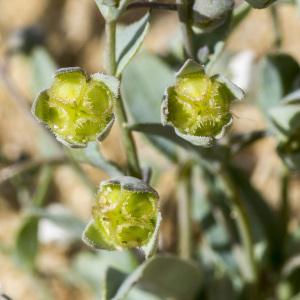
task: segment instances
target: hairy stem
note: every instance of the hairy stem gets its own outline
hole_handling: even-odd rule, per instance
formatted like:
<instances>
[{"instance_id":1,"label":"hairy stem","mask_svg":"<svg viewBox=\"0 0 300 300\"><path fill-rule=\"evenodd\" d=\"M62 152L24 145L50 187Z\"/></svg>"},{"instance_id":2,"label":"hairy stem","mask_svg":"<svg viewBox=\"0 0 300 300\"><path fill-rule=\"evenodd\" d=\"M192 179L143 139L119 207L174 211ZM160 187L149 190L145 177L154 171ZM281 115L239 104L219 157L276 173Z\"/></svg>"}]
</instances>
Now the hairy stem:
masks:
<instances>
[{"instance_id":1,"label":"hairy stem","mask_svg":"<svg viewBox=\"0 0 300 300\"><path fill-rule=\"evenodd\" d=\"M115 111L121 131L122 141L126 151L128 163L128 171L129 175L135 176L141 178L141 172L137 152L136 146L134 141L133 136L127 125L128 119L124 103L121 95L120 94L115 104ZM112 21L110 22L106 22L106 61L107 65L106 67L107 73L111 75L115 75L117 66L116 61L116 21Z\"/></svg>"},{"instance_id":2,"label":"hairy stem","mask_svg":"<svg viewBox=\"0 0 300 300\"><path fill-rule=\"evenodd\" d=\"M249 220L246 209L238 191L229 173L223 168L220 174L222 180L227 190L230 202L231 200L232 210L236 217L237 225L239 232L243 245L247 259L249 268L249 276L248 280L250 284L256 284L258 278L258 271L254 251L254 244L252 232Z\"/></svg>"}]
</instances>

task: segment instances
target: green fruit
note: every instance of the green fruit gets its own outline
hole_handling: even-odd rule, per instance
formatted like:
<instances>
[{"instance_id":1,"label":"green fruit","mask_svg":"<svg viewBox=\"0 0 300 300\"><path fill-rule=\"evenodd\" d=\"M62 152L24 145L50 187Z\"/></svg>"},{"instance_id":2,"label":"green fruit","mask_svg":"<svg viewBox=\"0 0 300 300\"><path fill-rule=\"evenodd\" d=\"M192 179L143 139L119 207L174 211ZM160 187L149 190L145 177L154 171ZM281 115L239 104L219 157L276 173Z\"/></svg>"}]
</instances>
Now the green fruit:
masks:
<instances>
[{"instance_id":1,"label":"green fruit","mask_svg":"<svg viewBox=\"0 0 300 300\"><path fill-rule=\"evenodd\" d=\"M168 88L162 107L162 120L164 124L168 124L175 127L177 134L193 143L197 145L202 145L204 141L209 143L218 138L222 137L226 128L230 126L232 122L231 107L231 103L236 97L228 85L217 76L209 77L204 71L201 66L192 61L188 61L177 76L175 85Z\"/></svg>"},{"instance_id":2,"label":"green fruit","mask_svg":"<svg viewBox=\"0 0 300 300\"><path fill-rule=\"evenodd\" d=\"M96 196L96 202L92 210L93 220L93 227L104 242L110 250L114 249L135 248L139 248L147 244L153 235L156 227L158 212L158 193L142 181L136 178L126 176L102 182L99 190ZM92 244L89 240L89 244Z\"/></svg>"},{"instance_id":3,"label":"green fruit","mask_svg":"<svg viewBox=\"0 0 300 300\"><path fill-rule=\"evenodd\" d=\"M33 105L32 110L33 114L52 131L60 142L72 147L84 147L88 142L100 139L111 127L114 121L113 106L116 95L109 87L106 81L108 76L100 74L94 74L89 79L81 68L67 68L61 69L56 72L53 84L49 89L40 93ZM116 80L113 77L109 80Z\"/></svg>"}]
</instances>

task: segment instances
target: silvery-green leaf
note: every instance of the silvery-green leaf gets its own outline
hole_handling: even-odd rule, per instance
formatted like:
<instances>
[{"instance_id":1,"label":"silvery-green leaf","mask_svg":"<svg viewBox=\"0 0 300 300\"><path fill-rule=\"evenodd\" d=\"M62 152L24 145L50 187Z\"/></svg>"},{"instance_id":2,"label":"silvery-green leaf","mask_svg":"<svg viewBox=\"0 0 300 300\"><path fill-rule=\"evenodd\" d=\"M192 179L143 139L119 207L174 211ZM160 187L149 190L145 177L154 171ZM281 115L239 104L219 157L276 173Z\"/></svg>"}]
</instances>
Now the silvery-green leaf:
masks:
<instances>
[{"instance_id":1,"label":"silvery-green leaf","mask_svg":"<svg viewBox=\"0 0 300 300\"><path fill-rule=\"evenodd\" d=\"M51 212L51 209L43 208L34 208L30 210L29 211L31 215L41 219L46 219L52 222L65 230L69 233L71 238L76 240L80 240L83 231L85 227L85 224L79 219L66 210L62 210L61 208L61 211L54 212L54 208Z\"/></svg>"},{"instance_id":2,"label":"silvery-green leaf","mask_svg":"<svg viewBox=\"0 0 300 300\"><path fill-rule=\"evenodd\" d=\"M150 14L148 13L136 22L132 24L125 26L118 25L117 29L116 48L117 70L116 75L119 76L123 71L126 66L131 60L141 47L147 33L149 29L150 24L149 22Z\"/></svg>"},{"instance_id":3,"label":"silvery-green leaf","mask_svg":"<svg viewBox=\"0 0 300 300\"><path fill-rule=\"evenodd\" d=\"M279 104L279 103L284 96L290 93L297 88L297 81L300 75L300 69L298 64L296 60L290 56L286 54L275 54L266 56L259 64L258 87L258 99L260 104L266 113L269 108L273 107Z\"/></svg>"},{"instance_id":4,"label":"silvery-green leaf","mask_svg":"<svg viewBox=\"0 0 300 300\"><path fill-rule=\"evenodd\" d=\"M124 299L130 290L136 285L140 288L150 292L164 299L193 300L200 288L202 283L202 275L200 270L193 264L191 262L185 261L173 256L157 256L148 260L141 265L131 274L125 280L112 300L119 300Z\"/></svg>"},{"instance_id":5,"label":"silvery-green leaf","mask_svg":"<svg viewBox=\"0 0 300 300\"><path fill-rule=\"evenodd\" d=\"M161 98L166 87L171 84L174 79L172 70L160 59L153 55L144 53L133 59L133 60L124 71L122 79L122 94L129 108L130 113L134 121L142 123L143 122L160 122L160 114ZM150 143L173 160L176 160L177 156L176 147L169 142L151 135L147 137ZM148 76L152 74L156 76Z\"/></svg>"},{"instance_id":6,"label":"silvery-green leaf","mask_svg":"<svg viewBox=\"0 0 300 300\"><path fill-rule=\"evenodd\" d=\"M116 269L111 267L109 267L106 272L104 277L102 281L101 294L101 299L104 300L111 300L113 297L117 292L119 288L125 279L127 275L127 274Z\"/></svg>"},{"instance_id":7,"label":"silvery-green leaf","mask_svg":"<svg viewBox=\"0 0 300 300\"><path fill-rule=\"evenodd\" d=\"M90 221L86 228L85 229L82 235L82 240L89 246L95 249L104 250L116 250L115 246L110 243L107 239L101 232L97 225L96 225L94 221Z\"/></svg>"},{"instance_id":8,"label":"silvery-green leaf","mask_svg":"<svg viewBox=\"0 0 300 300\"><path fill-rule=\"evenodd\" d=\"M300 89L297 90L288 95L282 99L282 103L291 104L300 104Z\"/></svg>"},{"instance_id":9,"label":"silvery-green leaf","mask_svg":"<svg viewBox=\"0 0 300 300\"><path fill-rule=\"evenodd\" d=\"M29 216L31 217L26 218L18 232L16 239L15 251L14 255L18 263L26 268L33 269L35 261L38 251L38 225L39 219L33 216Z\"/></svg>"},{"instance_id":10,"label":"silvery-green leaf","mask_svg":"<svg viewBox=\"0 0 300 300\"><path fill-rule=\"evenodd\" d=\"M284 105L281 105L274 107L268 111L271 118L272 123L279 131L285 135L291 135L298 131L300 127L300 104L293 104L295 105L289 104Z\"/></svg>"},{"instance_id":11,"label":"silvery-green leaf","mask_svg":"<svg viewBox=\"0 0 300 300\"><path fill-rule=\"evenodd\" d=\"M88 143L87 147L83 149L71 149L70 152L75 159L83 163L87 163L90 164L95 167L99 168L111 176L120 176L125 174L123 172L114 162L106 160L104 156L102 155L101 151L97 142L91 142L89 143Z\"/></svg>"},{"instance_id":12,"label":"silvery-green leaf","mask_svg":"<svg viewBox=\"0 0 300 300\"><path fill-rule=\"evenodd\" d=\"M33 77L33 90L35 94L41 91L46 89L51 85L52 81L52 77L55 72L57 68L56 65L45 48L41 47L37 47L35 48L34 48L31 54L31 58Z\"/></svg>"}]
</instances>

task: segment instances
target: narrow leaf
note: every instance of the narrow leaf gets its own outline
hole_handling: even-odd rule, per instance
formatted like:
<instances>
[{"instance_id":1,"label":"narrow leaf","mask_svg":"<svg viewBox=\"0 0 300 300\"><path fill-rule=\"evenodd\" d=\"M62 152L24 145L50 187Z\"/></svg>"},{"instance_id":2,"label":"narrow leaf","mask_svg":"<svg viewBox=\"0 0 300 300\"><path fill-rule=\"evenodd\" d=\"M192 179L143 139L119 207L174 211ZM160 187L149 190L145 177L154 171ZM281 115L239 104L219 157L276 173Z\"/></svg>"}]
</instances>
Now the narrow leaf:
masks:
<instances>
[{"instance_id":1,"label":"narrow leaf","mask_svg":"<svg viewBox=\"0 0 300 300\"><path fill-rule=\"evenodd\" d=\"M116 47L117 69L117 77L121 74L126 66L137 52L140 48L142 44L149 29L150 24L149 22L150 14L148 13L138 21L134 23L127 26L118 26L117 29L117 40L116 38L117 43Z\"/></svg>"}]
</instances>

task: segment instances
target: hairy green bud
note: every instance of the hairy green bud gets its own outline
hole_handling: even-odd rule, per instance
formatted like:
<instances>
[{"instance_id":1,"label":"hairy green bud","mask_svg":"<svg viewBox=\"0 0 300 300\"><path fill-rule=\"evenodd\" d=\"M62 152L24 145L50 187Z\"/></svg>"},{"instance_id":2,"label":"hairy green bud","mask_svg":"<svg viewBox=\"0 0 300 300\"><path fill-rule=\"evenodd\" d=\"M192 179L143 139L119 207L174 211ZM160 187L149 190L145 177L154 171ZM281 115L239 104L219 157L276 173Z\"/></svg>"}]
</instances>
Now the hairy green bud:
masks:
<instances>
[{"instance_id":1,"label":"hairy green bud","mask_svg":"<svg viewBox=\"0 0 300 300\"><path fill-rule=\"evenodd\" d=\"M201 65L189 60L177 74L175 85L168 88L166 92L162 105L162 121L164 125L168 124L174 126L178 135L196 145L208 146L216 139L220 138L224 135L225 131L232 123L232 116L230 110L232 101L237 98L242 99L243 95L242 91L227 80L219 76L208 77Z\"/></svg>"},{"instance_id":2,"label":"hairy green bud","mask_svg":"<svg viewBox=\"0 0 300 300\"><path fill-rule=\"evenodd\" d=\"M197 31L200 29L205 31L207 30L211 30L223 24L231 14L234 6L234 0L209 0L211 1L203 0L195 0L193 7L193 29Z\"/></svg>"},{"instance_id":3,"label":"hairy green bud","mask_svg":"<svg viewBox=\"0 0 300 300\"><path fill-rule=\"evenodd\" d=\"M152 237L155 231L158 218L158 193L144 182L136 178L125 176L102 182L99 190L96 196L96 202L92 210L93 220L92 222L93 230L99 236L101 236L101 243L100 248L112 250L118 250L128 248L139 248L147 244ZM93 241L93 237L90 233L91 231L87 229L83 239L90 245L99 248Z\"/></svg>"},{"instance_id":4,"label":"hairy green bud","mask_svg":"<svg viewBox=\"0 0 300 300\"><path fill-rule=\"evenodd\" d=\"M114 101L117 95L118 86L118 82L115 78L98 73L92 75L89 78L81 68L65 68L60 69L56 72L52 86L48 89L40 93L34 102L32 108L32 112L38 120L47 126L60 142L68 146L75 147L84 147L88 142L103 139L109 131L114 121L113 106Z\"/></svg>"}]
</instances>

